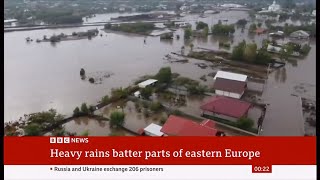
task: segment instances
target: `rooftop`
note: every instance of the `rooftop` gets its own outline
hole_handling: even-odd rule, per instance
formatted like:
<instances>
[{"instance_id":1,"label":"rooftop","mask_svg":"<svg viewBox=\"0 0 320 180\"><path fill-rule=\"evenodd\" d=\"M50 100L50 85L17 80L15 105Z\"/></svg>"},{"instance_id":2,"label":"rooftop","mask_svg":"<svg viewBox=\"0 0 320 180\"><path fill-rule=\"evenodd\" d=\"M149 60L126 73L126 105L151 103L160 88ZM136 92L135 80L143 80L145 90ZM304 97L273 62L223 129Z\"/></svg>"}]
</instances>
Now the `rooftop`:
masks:
<instances>
[{"instance_id":1,"label":"rooftop","mask_svg":"<svg viewBox=\"0 0 320 180\"><path fill-rule=\"evenodd\" d=\"M162 126L157 125L157 124L152 123L149 125L145 128L144 127L144 131L146 131L154 135L155 136L162 136L164 133L160 131L162 127Z\"/></svg>"},{"instance_id":2,"label":"rooftop","mask_svg":"<svg viewBox=\"0 0 320 180\"><path fill-rule=\"evenodd\" d=\"M181 117L172 115L170 115L166 122L163 126L161 130L161 132L162 132L168 135L175 136L216 136L218 130L214 128L215 123L213 122L207 122L212 120L205 120L200 124L196 123L191 120Z\"/></svg>"},{"instance_id":3,"label":"rooftop","mask_svg":"<svg viewBox=\"0 0 320 180\"><path fill-rule=\"evenodd\" d=\"M232 98L230 98L222 96L213 96L209 101L203 104L200 108L203 110L216 113L219 114L225 115L230 117L239 118L240 118L247 114L248 110L250 109L251 105L250 103Z\"/></svg>"},{"instance_id":4,"label":"rooftop","mask_svg":"<svg viewBox=\"0 0 320 180\"><path fill-rule=\"evenodd\" d=\"M244 83L247 79L247 75L240 74L234 73L223 71L218 71L215 76L214 79L215 80L217 79L215 78L220 78L232 80L239 81L243 81Z\"/></svg>"},{"instance_id":5,"label":"rooftop","mask_svg":"<svg viewBox=\"0 0 320 180\"><path fill-rule=\"evenodd\" d=\"M246 87L246 83L241 81L237 81L228 79L220 78L216 78L216 79L213 86L214 89L225 91L234 93L238 93L239 94L244 92Z\"/></svg>"},{"instance_id":6,"label":"rooftop","mask_svg":"<svg viewBox=\"0 0 320 180\"><path fill-rule=\"evenodd\" d=\"M154 83L158 81L158 80L153 79L149 79L147 80L142 82L137 85L141 88L145 88L145 87Z\"/></svg>"}]
</instances>

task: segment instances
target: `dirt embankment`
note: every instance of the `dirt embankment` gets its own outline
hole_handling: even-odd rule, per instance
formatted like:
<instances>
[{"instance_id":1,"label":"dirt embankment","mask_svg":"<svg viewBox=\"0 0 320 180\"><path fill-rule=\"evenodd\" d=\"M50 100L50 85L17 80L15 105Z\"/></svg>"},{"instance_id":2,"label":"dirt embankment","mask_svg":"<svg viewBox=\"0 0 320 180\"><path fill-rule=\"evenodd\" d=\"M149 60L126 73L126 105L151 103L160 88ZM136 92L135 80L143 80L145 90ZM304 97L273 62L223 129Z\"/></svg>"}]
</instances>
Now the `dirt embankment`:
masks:
<instances>
[{"instance_id":1,"label":"dirt embankment","mask_svg":"<svg viewBox=\"0 0 320 180\"><path fill-rule=\"evenodd\" d=\"M231 54L229 52L221 51L191 51L187 56L195 59L204 60L212 62L218 66L219 66L221 70L228 71L230 71L238 73L245 74L252 78L265 79L266 79L268 70L267 71L267 67L245 63L242 62L229 60L231 58Z\"/></svg>"}]
</instances>

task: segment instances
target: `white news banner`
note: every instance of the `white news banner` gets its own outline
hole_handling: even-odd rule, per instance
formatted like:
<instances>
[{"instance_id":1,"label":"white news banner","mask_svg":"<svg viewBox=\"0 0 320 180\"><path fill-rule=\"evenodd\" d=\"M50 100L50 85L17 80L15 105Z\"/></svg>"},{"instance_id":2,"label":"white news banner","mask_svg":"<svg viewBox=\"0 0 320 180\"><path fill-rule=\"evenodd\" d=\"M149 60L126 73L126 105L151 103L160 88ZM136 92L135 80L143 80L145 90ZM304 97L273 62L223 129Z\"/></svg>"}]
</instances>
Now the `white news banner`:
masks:
<instances>
[{"instance_id":1,"label":"white news banner","mask_svg":"<svg viewBox=\"0 0 320 180\"><path fill-rule=\"evenodd\" d=\"M224 180L268 180L316 180L316 165L276 165L272 166L272 173L252 173L252 166L246 165L184 165L167 165L163 166L159 165L116 165L112 166L98 165L97 166L75 165L58 166L52 165L4 165L4 179L7 180L74 180L151 180L217 180L215 179Z\"/></svg>"}]
</instances>

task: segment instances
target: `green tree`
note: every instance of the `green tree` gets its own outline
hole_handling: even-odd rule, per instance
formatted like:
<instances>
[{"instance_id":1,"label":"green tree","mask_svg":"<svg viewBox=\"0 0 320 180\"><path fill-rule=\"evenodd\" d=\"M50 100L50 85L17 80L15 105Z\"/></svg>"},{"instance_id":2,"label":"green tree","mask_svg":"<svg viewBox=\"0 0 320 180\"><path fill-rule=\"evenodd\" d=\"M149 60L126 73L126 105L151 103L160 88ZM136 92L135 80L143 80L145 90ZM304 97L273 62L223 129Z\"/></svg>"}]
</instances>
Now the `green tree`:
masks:
<instances>
[{"instance_id":1,"label":"green tree","mask_svg":"<svg viewBox=\"0 0 320 180\"><path fill-rule=\"evenodd\" d=\"M77 117L78 116L80 115L80 111L79 107L76 107L73 112L73 116Z\"/></svg>"},{"instance_id":2,"label":"green tree","mask_svg":"<svg viewBox=\"0 0 320 180\"><path fill-rule=\"evenodd\" d=\"M243 56L244 56L244 60L250 62L254 62L256 58L257 45L254 43L250 44L247 44L245 48Z\"/></svg>"},{"instance_id":3,"label":"green tree","mask_svg":"<svg viewBox=\"0 0 320 180\"><path fill-rule=\"evenodd\" d=\"M162 104L159 102L152 102L150 106L150 110L151 110L155 112L157 112L163 108Z\"/></svg>"},{"instance_id":4,"label":"green tree","mask_svg":"<svg viewBox=\"0 0 320 180\"><path fill-rule=\"evenodd\" d=\"M208 24L201 21L200 21L196 23L196 30L200 30L206 28L208 28Z\"/></svg>"},{"instance_id":5,"label":"green tree","mask_svg":"<svg viewBox=\"0 0 320 180\"><path fill-rule=\"evenodd\" d=\"M241 27L243 27L247 24L247 20L245 19L242 19L238 20L236 24Z\"/></svg>"},{"instance_id":6,"label":"green tree","mask_svg":"<svg viewBox=\"0 0 320 180\"><path fill-rule=\"evenodd\" d=\"M192 35L192 29L190 28L186 28L184 31L184 38L186 39L190 39L190 38Z\"/></svg>"},{"instance_id":7,"label":"green tree","mask_svg":"<svg viewBox=\"0 0 320 180\"><path fill-rule=\"evenodd\" d=\"M142 97L146 99L150 99L149 98L152 94L152 88L151 87L147 87L140 90L140 92Z\"/></svg>"},{"instance_id":8,"label":"green tree","mask_svg":"<svg viewBox=\"0 0 320 180\"><path fill-rule=\"evenodd\" d=\"M155 77L159 82L160 83L170 83L172 79L172 75L171 68L169 67L164 67L160 69L158 73L157 73Z\"/></svg>"},{"instance_id":9,"label":"green tree","mask_svg":"<svg viewBox=\"0 0 320 180\"><path fill-rule=\"evenodd\" d=\"M82 103L81 108L81 112L86 115L89 114L89 110L86 103Z\"/></svg>"},{"instance_id":10,"label":"green tree","mask_svg":"<svg viewBox=\"0 0 320 180\"><path fill-rule=\"evenodd\" d=\"M117 111L113 111L115 112L112 112L110 116L110 120L109 124L111 128L118 127L122 126L124 124L125 120L125 114L123 112Z\"/></svg>"},{"instance_id":11,"label":"green tree","mask_svg":"<svg viewBox=\"0 0 320 180\"><path fill-rule=\"evenodd\" d=\"M254 123L254 121L252 119L244 117L240 118L237 122L237 127L238 127L242 129L249 130L253 127Z\"/></svg>"},{"instance_id":12,"label":"green tree","mask_svg":"<svg viewBox=\"0 0 320 180\"><path fill-rule=\"evenodd\" d=\"M28 125L24 128L25 135L28 136L40 136L41 134L41 129L40 125L35 123L32 123Z\"/></svg>"},{"instance_id":13,"label":"green tree","mask_svg":"<svg viewBox=\"0 0 320 180\"><path fill-rule=\"evenodd\" d=\"M262 23L260 22L256 25L259 27L263 26L262 25Z\"/></svg>"},{"instance_id":14,"label":"green tree","mask_svg":"<svg viewBox=\"0 0 320 180\"><path fill-rule=\"evenodd\" d=\"M209 28L207 27L206 26L203 30L203 36L207 37L209 33Z\"/></svg>"},{"instance_id":15,"label":"green tree","mask_svg":"<svg viewBox=\"0 0 320 180\"><path fill-rule=\"evenodd\" d=\"M264 49L259 49L257 54L256 57L255 63L257 64L266 65L269 63L270 63L274 60L272 60L272 56Z\"/></svg>"},{"instance_id":16,"label":"green tree","mask_svg":"<svg viewBox=\"0 0 320 180\"><path fill-rule=\"evenodd\" d=\"M244 59L244 51L246 47L246 41L243 40L243 41L238 44L238 45L234 47L232 52L231 59L241 61Z\"/></svg>"},{"instance_id":17,"label":"green tree","mask_svg":"<svg viewBox=\"0 0 320 180\"><path fill-rule=\"evenodd\" d=\"M30 115L28 121L42 125L42 124L46 123L53 124L57 122L62 120L64 118L61 114L57 114L56 110L52 109L51 109L48 111L36 113Z\"/></svg>"}]
</instances>

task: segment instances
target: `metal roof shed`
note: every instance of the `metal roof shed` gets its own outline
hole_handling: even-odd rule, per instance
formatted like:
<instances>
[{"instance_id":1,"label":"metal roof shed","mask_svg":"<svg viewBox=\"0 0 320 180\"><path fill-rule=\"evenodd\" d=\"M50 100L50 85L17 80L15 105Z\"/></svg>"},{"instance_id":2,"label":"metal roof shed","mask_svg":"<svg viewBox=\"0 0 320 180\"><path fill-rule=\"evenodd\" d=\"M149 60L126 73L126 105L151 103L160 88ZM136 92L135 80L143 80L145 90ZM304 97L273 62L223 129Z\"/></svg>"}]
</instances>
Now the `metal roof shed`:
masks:
<instances>
[{"instance_id":1,"label":"metal roof shed","mask_svg":"<svg viewBox=\"0 0 320 180\"><path fill-rule=\"evenodd\" d=\"M165 134L159 130L163 129L161 128L163 127L156 124L152 123L145 128L144 129L145 134L151 136L162 136Z\"/></svg>"},{"instance_id":2,"label":"metal roof shed","mask_svg":"<svg viewBox=\"0 0 320 180\"><path fill-rule=\"evenodd\" d=\"M148 80L142 82L137 85L141 88L144 88L148 86L153 84L159 80L152 79L148 79Z\"/></svg>"},{"instance_id":3,"label":"metal roof shed","mask_svg":"<svg viewBox=\"0 0 320 180\"><path fill-rule=\"evenodd\" d=\"M247 75L240 74L234 73L223 71L218 71L215 76L214 79L215 81L217 77L218 78L219 78L232 80L244 82L248 81L247 80Z\"/></svg>"}]
</instances>

